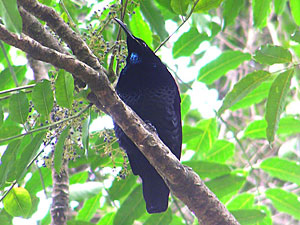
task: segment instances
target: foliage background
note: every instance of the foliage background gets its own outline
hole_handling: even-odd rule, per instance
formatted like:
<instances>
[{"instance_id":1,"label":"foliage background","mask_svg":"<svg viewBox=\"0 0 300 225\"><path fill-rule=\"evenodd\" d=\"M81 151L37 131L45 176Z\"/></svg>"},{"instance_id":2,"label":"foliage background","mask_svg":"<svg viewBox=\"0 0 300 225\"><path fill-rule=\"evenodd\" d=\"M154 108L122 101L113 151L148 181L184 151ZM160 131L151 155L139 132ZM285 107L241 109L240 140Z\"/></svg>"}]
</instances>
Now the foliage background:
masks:
<instances>
[{"instance_id":1,"label":"foliage background","mask_svg":"<svg viewBox=\"0 0 300 225\"><path fill-rule=\"evenodd\" d=\"M40 2L54 8L84 39L102 64L109 72L118 74L126 56L126 45L124 41L117 41L119 27L111 23L112 17L119 16L122 5L128 4L124 19L133 34L143 39L152 49L156 49L170 34L165 24L175 24L180 29L157 53L164 62L165 52L172 53L172 59L168 59L168 65L179 83L182 101L183 135L183 163L193 168L217 196L236 217L241 224L299 224L300 195L299 135L300 131L299 72L300 40L300 2L296 0L232 0L204 1L176 0L110 1L107 7L94 12L101 2L67 0L61 1L45 0ZM90 124L105 114L87 106L86 95L88 90L75 91L72 75L48 65L49 79L37 83L29 77L30 69L26 64L19 64L18 59L27 55L2 42L0 56L0 143L2 147L0 170L0 186L3 197L13 185L18 184L19 188L13 188L2 202L0 214L1 224L11 224L14 217L30 218L36 211L41 200L50 197L52 191L51 164L59 172L63 159L69 160L70 176L70 196L72 212L68 224L131 224L140 222L144 224L198 224L192 213L178 200L172 196L169 210L164 214L150 215L146 214L140 183L127 166L125 154L120 150L111 129L90 130ZM198 104L191 98L200 84L209 90L216 90L222 105L211 118L203 118L204 110L190 106ZM0 0L0 15L6 27L12 32L20 33L22 25L14 1ZM213 46L221 53L204 66ZM49 211L39 224L50 224L50 215ZM179 71L198 71L193 74L186 74ZM183 22L187 32L181 32ZM198 96L200 100L209 96Z\"/></svg>"}]
</instances>

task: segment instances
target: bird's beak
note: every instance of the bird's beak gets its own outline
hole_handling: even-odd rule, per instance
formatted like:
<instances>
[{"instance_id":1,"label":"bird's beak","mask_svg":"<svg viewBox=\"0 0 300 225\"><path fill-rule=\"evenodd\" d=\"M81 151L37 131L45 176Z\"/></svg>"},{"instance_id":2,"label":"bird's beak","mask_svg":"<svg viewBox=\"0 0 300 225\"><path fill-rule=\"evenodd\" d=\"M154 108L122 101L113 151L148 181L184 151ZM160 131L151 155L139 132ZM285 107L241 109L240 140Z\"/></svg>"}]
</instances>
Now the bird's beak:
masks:
<instances>
[{"instance_id":1,"label":"bird's beak","mask_svg":"<svg viewBox=\"0 0 300 225\"><path fill-rule=\"evenodd\" d=\"M132 38L132 39L136 39L135 38L126 26L122 21L116 18L113 19L119 24L126 34L128 36Z\"/></svg>"}]
</instances>

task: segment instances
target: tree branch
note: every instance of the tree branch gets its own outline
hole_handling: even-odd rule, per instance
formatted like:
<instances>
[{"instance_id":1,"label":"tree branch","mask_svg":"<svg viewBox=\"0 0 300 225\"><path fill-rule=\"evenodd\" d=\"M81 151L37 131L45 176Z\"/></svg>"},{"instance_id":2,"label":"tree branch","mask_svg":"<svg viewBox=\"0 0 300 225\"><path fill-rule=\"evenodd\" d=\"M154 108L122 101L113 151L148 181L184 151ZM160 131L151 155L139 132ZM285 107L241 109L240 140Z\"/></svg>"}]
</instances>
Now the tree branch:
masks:
<instances>
[{"instance_id":1,"label":"tree branch","mask_svg":"<svg viewBox=\"0 0 300 225\"><path fill-rule=\"evenodd\" d=\"M0 26L0 38L7 43L16 47L31 55L35 59L47 62L59 68L64 69L83 80L91 89L105 110L122 129L126 134L136 145L164 179L170 188L173 194L183 201L202 223L207 225L228 224L238 225L238 223L225 207L205 185L200 179L198 175L189 168L182 165L179 161L159 138L155 132L150 128L126 105L121 100L114 90L101 68L97 71L84 63L70 56L44 46L27 36L20 37L7 31L2 24ZM25 0L21 2L32 2L32 0ZM75 40L77 35L73 34ZM82 44L78 49L82 49ZM45 10L40 13L43 14Z\"/></svg>"}]
</instances>

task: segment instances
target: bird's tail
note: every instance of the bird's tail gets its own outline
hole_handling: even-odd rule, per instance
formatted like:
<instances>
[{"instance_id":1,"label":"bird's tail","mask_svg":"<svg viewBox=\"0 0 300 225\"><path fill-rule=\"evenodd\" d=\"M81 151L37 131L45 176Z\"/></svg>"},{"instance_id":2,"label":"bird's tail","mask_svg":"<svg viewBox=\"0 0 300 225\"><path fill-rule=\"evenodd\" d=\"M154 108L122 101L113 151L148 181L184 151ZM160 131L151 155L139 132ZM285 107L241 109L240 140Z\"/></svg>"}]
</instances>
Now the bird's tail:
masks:
<instances>
[{"instance_id":1,"label":"bird's tail","mask_svg":"<svg viewBox=\"0 0 300 225\"><path fill-rule=\"evenodd\" d=\"M169 188L167 186L164 181L161 177L155 170L151 168L151 169L142 175L141 175L143 187L143 194L146 204L146 208L148 213L158 213L166 211L168 207Z\"/></svg>"}]
</instances>

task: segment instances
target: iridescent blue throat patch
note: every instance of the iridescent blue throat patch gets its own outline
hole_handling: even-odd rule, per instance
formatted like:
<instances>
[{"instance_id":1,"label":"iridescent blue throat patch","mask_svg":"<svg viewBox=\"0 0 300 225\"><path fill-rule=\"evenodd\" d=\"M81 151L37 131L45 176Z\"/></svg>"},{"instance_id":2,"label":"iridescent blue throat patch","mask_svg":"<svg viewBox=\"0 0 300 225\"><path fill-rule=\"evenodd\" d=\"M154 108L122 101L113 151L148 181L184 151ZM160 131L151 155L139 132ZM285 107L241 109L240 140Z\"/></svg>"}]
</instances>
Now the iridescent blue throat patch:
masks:
<instances>
[{"instance_id":1,"label":"iridescent blue throat patch","mask_svg":"<svg viewBox=\"0 0 300 225\"><path fill-rule=\"evenodd\" d=\"M137 53L133 52L132 52L130 56L130 63L135 64L141 63L141 59Z\"/></svg>"}]
</instances>

